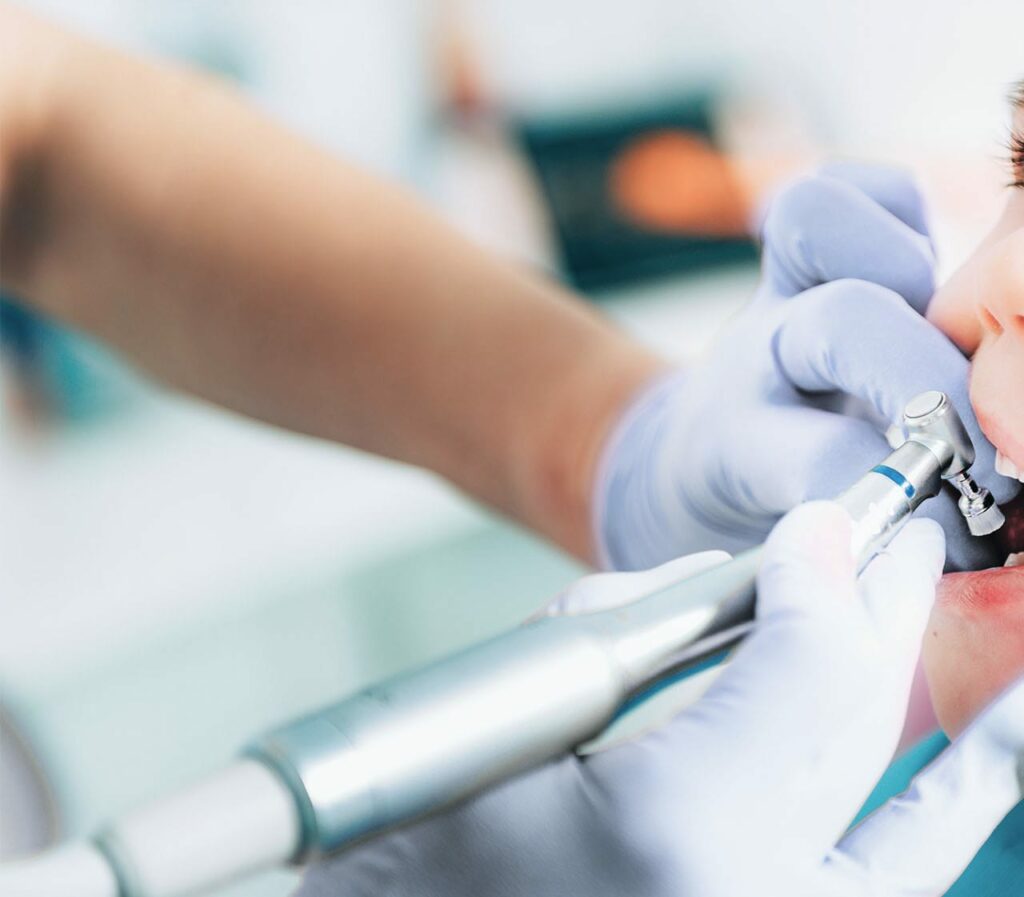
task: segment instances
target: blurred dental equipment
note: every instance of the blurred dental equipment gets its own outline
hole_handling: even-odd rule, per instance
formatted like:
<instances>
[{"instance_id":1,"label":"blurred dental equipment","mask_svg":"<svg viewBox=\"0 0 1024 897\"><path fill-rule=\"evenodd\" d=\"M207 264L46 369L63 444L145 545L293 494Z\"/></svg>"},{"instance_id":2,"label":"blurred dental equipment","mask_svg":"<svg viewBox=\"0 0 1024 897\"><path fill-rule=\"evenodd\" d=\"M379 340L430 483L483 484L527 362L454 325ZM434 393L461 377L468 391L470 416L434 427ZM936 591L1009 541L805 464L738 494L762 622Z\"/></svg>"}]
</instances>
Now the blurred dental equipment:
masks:
<instances>
[{"instance_id":1,"label":"blurred dental equipment","mask_svg":"<svg viewBox=\"0 0 1024 897\"><path fill-rule=\"evenodd\" d=\"M617 609L576 615L537 617L518 628L428 666L371 688L255 740L242 760L196 786L116 820L94 838L92 846L71 846L0 869L0 890L6 895L58 895L74 882L77 893L107 897L173 897L222 883L258 869L332 852L454 804L487 787L572 750L601 733L631 701L670 676L682 674L741 640L754 627L755 581L763 549L757 548ZM938 494L945 479L964 496L959 506L974 536L988 535L1002 526L1002 516L988 493L969 476L975 448L946 394L930 390L907 404L903 419L906 441L838 498L854 520L853 548L862 568L885 547L922 503Z\"/></svg>"}]
</instances>

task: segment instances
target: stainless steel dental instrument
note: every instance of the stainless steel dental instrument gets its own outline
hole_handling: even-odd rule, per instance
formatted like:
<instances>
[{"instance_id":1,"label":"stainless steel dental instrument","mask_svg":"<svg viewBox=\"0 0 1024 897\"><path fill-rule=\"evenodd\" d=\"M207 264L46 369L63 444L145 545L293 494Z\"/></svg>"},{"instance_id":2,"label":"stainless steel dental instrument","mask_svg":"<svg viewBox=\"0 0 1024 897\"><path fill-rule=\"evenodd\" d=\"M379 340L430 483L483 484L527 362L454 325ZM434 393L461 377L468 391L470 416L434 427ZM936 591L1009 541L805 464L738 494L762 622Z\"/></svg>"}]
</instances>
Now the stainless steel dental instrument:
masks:
<instances>
[{"instance_id":1,"label":"stainless steel dental instrument","mask_svg":"<svg viewBox=\"0 0 1024 897\"><path fill-rule=\"evenodd\" d=\"M279 806L281 793L292 796L292 825L282 825L274 849L295 859L331 852L453 804L493 784L568 752L602 732L626 704L643 690L737 643L754 627L755 581L762 551L758 547L730 561L619 608L583 615L543 617L416 671L375 686L270 733L253 744L234 773L269 806ZM854 549L862 568L886 545L922 503L938 494L945 479L961 492L960 508L972 533L983 536L1001 527L1001 514L988 493L969 476L975 448L947 396L928 391L908 403L903 420L906 441L838 498L854 519ZM123 895L161 897L184 892L154 883L185 868L186 857L171 863L163 842L163 872L148 873L142 858L159 833L171 828L170 812L157 805L113 824L96 842L119 876ZM225 837L242 831L237 812L217 831ZM178 796L176 813L189 804L187 794Z\"/></svg>"},{"instance_id":2,"label":"stainless steel dental instrument","mask_svg":"<svg viewBox=\"0 0 1024 897\"><path fill-rule=\"evenodd\" d=\"M369 689L333 707L273 732L252 747L252 753L278 771L300 796L307 849L324 852L457 801L476 790L563 753L600 732L629 697L655 679L695 663L737 642L754 625L754 584L762 550L756 548L716 568L615 610L579 616L542 618L412 674ZM943 479L955 483L966 498L961 507L973 533L988 533L997 527L998 509L967 472L975 457L972 442L946 395L931 391L911 400L903 417L907 441L839 498L855 520L854 549L863 566L883 547L925 500L938 494Z\"/></svg>"},{"instance_id":3,"label":"stainless steel dental instrument","mask_svg":"<svg viewBox=\"0 0 1024 897\"><path fill-rule=\"evenodd\" d=\"M992 535L1004 525L1005 518L990 493L975 482L969 471L975 460L974 448L962 422L945 394L937 391L929 391L918 396L909 403L904 412L904 422L909 440L929 447L942 459L946 444L952 448L954 453L940 475L952 484L960 494L958 505L971 533L978 537Z\"/></svg>"}]
</instances>

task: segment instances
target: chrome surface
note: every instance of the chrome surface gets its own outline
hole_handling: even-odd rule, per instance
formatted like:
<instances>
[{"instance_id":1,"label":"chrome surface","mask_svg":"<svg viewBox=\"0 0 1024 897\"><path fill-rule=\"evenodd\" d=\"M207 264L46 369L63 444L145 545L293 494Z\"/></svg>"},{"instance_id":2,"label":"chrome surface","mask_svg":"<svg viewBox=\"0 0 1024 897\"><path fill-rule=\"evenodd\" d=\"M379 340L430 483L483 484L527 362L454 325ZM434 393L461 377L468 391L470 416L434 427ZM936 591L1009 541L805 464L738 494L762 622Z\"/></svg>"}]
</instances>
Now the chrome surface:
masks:
<instances>
[{"instance_id":1,"label":"chrome surface","mask_svg":"<svg viewBox=\"0 0 1024 897\"><path fill-rule=\"evenodd\" d=\"M303 821L303 856L328 853L447 807L491 785L560 756L600 734L626 702L653 683L684 671L737 643L754 627L755 585L762 549L758 548L617 609L573 616L540 618L452 656L374 687L268 734L248 751L276 771L293 789ZM854 551L862 568L883 548L922 503L940 492L943 477L953 478L963 491L973 489L962 476L974 457L974 447L946 395L928 392L910 402L903 420L908 440L837 499L854 517ZM985 501L981 489L965 501Z\"/></svg>"}]
</instances>

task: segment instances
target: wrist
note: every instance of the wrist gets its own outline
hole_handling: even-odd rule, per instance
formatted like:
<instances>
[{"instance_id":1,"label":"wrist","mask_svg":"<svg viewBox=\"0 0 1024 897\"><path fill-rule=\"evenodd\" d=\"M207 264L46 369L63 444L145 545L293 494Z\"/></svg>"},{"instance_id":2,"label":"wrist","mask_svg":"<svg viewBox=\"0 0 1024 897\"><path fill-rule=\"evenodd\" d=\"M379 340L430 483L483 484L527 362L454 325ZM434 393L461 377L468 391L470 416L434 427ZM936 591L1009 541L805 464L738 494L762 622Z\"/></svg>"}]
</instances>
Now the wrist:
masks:
<instances>
[{"instance_id":1,"label":"wrist","mask_svg":"<svg viewBox=\"0 0 1024 897\"><path fill-rule=\"evenodd\" d=\"M681 368L662 372L638 392L618 419L606 439L595 467L592 486L592 532L600 567L610 570L643 570L688 553L689 540L678 530L679 514L664 514L667 498L676 494L675 486L664 478L665 446L673 444L672 434L679 410L678 396L690 374Z\"/></svg>"},{"instance_id":2,"label":"wrist","mask_svg":"<svg viewBox=\"0 0 1024 897\"><path fill-rule=\"evenodd\" d=\"M665 362L640 347L622 340L613 352L601 351L580 359L577 369L568 380L552 405L545 437L541 443L529 493L534 497L535 514L539 515L548 534L573 553L591 563L600 563L602 556L595 526L597 497L595 488L599 465L610 440L630 407L655 383L660 381L671 369Z\"/></svg>"}]
</instances>

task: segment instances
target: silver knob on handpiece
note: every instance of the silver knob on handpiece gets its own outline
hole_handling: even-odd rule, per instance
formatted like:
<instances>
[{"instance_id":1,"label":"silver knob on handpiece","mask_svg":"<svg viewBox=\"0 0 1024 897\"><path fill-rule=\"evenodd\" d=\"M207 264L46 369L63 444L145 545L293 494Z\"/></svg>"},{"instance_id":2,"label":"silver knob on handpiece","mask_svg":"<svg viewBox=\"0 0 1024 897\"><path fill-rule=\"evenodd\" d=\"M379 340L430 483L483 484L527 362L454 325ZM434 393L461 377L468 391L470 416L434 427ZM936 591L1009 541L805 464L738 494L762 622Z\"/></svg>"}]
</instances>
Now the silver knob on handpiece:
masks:
<instances>
[{"instance_id":1,"label":"silver knob on handpiece","mask_svg":"<svg viewBox=\"0 0 1024 897\"><path fill-rule=\"evenodd\" d=\"M977 483L968 471L976 457L974 447L961 419L944 393L930 390L914 398L905 408L903 423L907 438L924 445L933 450L941 461L947 461L940 475L955 487L960 494L958 505L972 535L981 537L993 534L1003 526L1005 518L989 491Z\"/></svg>"},{"instance_id":2,"label":"silver knob on handpiece","mask_svg":"<svg viewBox=\"0 0 1024 897\"><path fill-rule=\"evenodd\" d=\"M902 423L905 442L837 499L850 513L854 521L854 551L863 567L887 544L922 503L940 493L943 479L952 484L960 493L959 509L973 536L988 536L1003 526L1004 518L988 490L980 486L968 472L976 457L974 446L962 421L947 395L939 391L927 391L915 397L905 406Z\"/></svg>"}]
</instances>

